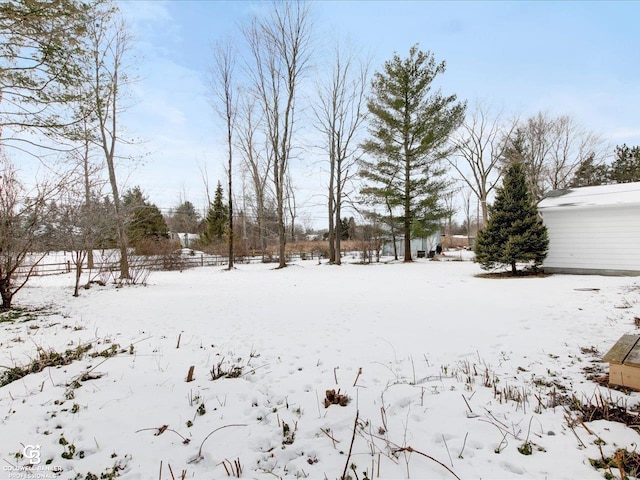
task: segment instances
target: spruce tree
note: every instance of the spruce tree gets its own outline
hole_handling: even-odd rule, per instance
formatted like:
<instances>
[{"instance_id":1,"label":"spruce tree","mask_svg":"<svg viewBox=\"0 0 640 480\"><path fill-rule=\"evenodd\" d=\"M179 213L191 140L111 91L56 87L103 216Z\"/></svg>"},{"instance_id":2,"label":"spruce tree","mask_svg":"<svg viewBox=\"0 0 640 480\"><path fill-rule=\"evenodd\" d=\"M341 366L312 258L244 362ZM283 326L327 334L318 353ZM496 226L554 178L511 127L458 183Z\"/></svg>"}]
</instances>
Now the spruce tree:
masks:
<instances>
[{"instance_id":1,"label":"spruce tree","mask_svg":"<svg viewBox=\"0 0 640 480\"><path fill-rule=\"evenodd\" d=\"M505 175L502 186L498 189L495 203L490 210L491 215L485 228L479 232L475 246L476 260L484 270L488 270L493 268L510 266L512 275L517 274L516 264L520 262L532 262L535 268L540 265L546 256L549 242L546 228L539 219L536 207L532 200L527 185L525 173L522 164L515 162L509 166Z\"/></svg>"},{"instance_id":2,"label":"spruce tree","mask_svg":"<svg viewBox=\"0 0 640 480\"><path fill-rule=\"evenodd\" d=\"M383 71L375 73L372 83L371 96L367 104L370 115L369 139L361 146L369 158L362 161L360 173L366 183L361 192L369 203L377 207L372 216L382 215L381 221L390 225L400 222L405 241L404 261L411 261L410 241L412 236L421 236L433 233L446 212L439 201L447 184L441 162L450 153L449 136L462 122L466 105L457 101L456 95L446 96L434 88L433 81L445 71L445 62L437 63L432 53L428 51L420 51L417 45L411 48L408 57L402 58L396 53L392 60L385 62Z\"/></svg>"},{"instance_id":3,"label":"spruce tree","mask_svg":"<svg viewBox=\"0 0 640 480\"><path fill-rule=\"evenodd\" d=\"M213 201L208 210L205 220L205 228L203 236L203 243L207 245L221 241L226 231L228 220L228 210L223 201L223 191L221 183L218 182Z\"/></svg>"},{"instance_id":4,"label":"spruce tree","mask_svg":"<svg viewBox=\"0 0 640 480\"><path fill-rule=\"evenodd\" d=\"M132 189L128 190L123 197L122 202L124 208L127 216L125 228L128 239L131 245L135 247L145 240L152 239L158 240L162 238L168 238L168 229L165 220L157 206L148 202L140 188L137 186Z\"/></svg>"},{"instance_id":5,"label":"spruce tree","mask_svg":"<svg viewBox=\"0 0 640 480\"><path fill-rule=\"evenodd\" d=\"M339 236L341 240L349 240L349 228L350 230L349 219L345 217L341 219L341 220L339 232Z\"/></svg>"}]
</instances>

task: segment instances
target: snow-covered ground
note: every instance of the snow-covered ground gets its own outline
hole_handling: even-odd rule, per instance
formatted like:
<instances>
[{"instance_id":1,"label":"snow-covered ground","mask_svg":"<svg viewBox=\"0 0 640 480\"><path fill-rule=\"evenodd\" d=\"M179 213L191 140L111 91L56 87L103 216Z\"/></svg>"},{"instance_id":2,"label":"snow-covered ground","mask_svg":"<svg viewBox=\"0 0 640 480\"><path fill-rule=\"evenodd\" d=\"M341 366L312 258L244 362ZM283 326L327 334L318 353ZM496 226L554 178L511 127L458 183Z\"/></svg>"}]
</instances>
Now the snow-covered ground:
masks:
<instances>
[{"instance_id":1,"label":"snow-covered ground","mask_svg":"<svg viewBox=\"0 0 640 480\"><path fill-rule=\"evenodd\" d=\"M631 407L640 397L609 390L587 380L584 371L624 333L635 333L634 317L640 316L639 278L556 275L544 278L489 279L476 277L481 268L472 262L420 260L412 264L318 265L316 261L300 262L278 271L271 265L240 265L233 272L211 267L178 272L152 272L148 285L120 288L95 286L73 299L71 275L35 278L17 295L16 306L46 307L35 319L0 322L0 374L9 367L23 366L43 354L92 345L82 359L26 376L0 388L0 478L29 478L21 468L35 462L32 478L110 478L109 471L128 479L221 478L241 473L242 478L341 478L346 467L350 478L479 479L510 478L601 479L604 473L592 467L588 459L611 455L617 448L635 449L639 433L620 424L600 420L583 424L571 421L575 414L553 404L562 394L584 400L622 396ZM348 397L346 406L325 403L327 389ZM112 351L116 355L91 357L92 352ZM236 378L211 379L225 372ZM191 365L194 379L186 382Z\"/></svg>"}]
</instances>

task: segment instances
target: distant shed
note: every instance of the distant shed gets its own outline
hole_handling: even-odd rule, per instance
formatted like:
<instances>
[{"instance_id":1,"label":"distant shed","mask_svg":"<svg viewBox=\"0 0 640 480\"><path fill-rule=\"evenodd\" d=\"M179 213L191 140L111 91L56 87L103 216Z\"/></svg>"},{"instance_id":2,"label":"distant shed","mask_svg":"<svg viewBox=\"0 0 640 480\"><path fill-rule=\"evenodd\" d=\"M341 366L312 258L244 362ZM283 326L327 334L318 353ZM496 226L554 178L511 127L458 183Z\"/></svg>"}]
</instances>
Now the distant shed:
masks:
<instances>
[{"instance_id":1,"label":"distant shed","mask_svg":"<svg viewBox=\"0 0 640 480\"><path fill-rule=\"evenodd\" d=\"M548 230L549 238L549 253L543 265L546 272L559 273L614 275L640 275L640 182L620 184L575 188L550 192L538 203L538 210Z\"/></svg>"}]
</instances>

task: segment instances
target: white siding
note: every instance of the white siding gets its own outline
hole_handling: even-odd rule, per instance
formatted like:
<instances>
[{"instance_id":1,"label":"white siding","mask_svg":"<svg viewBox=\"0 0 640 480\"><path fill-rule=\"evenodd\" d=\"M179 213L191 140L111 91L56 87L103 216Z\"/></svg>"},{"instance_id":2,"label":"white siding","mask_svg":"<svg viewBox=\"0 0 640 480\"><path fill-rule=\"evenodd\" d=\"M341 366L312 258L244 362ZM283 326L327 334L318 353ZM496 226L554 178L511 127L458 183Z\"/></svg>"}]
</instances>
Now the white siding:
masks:
<instances>
[{"instance_id":1,"label":"white siding","mask_svg":"<svg viewBox=\"0 0 640 480\"><path fill-rule=\"evenodd\" d=\"M568 205L541 209L544 224L547 226L550 242L548 255L543 264L546 271L553 272L619 274L640 275L640 204L628 204L626 205L584 206L580 207Z\"/></svg>"}]
</instances>

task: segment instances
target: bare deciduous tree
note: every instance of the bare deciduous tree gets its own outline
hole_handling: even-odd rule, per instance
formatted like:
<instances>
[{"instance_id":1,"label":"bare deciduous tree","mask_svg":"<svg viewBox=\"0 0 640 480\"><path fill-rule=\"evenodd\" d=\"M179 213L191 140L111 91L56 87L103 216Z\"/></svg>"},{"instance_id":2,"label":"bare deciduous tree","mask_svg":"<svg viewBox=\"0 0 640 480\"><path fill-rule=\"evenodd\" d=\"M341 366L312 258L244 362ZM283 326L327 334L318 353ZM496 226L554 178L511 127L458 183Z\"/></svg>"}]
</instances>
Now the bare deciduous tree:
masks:
<instances>
[{"instance_id":1,"label":"bare deciduous tree","mask_svg":"<svg viewBox=\"0 0 640 480\"><path fill-rule=\"evenodd\" d=\"M570 116L561 116L556 119L551 139L550 160L546 172L546 182L551 190L560 189L568 187L579 166L589 158L597 158L599 162L605 158L605 149L603 140L593 132L587 130L580 126Z\"/></svg>"},{"instance_id":2,"label":"bare deciduous tree","mask_svg":"<svg viewBox=\"0 0 640 480\"><path fill-rule=\"evenodd\" d=\"M74 290L73 297L79 297L80 282L82 275L85 260L89 251L91 251L89 247L92 225L95 221L94 216L85 203L84 194L79 190L85 190L81 184L67 186L58 206L57 231L59 237L65 245L65 249L70 251L75 275ZM94 267L88 266L89 270Z\"/></svg>"},{"instance_id":3,"label":"bare deciduous tree","mask_svg":"<svg viewBox=\"0 0 640 480\"><path fill-rule=\"evenodd\" d=\"M467 239L467 244L471 247L471 236L473 220L473 205L472 198L476 195L474 191L470 188L465 188L462 192L463 207L463 211L465 220L465 227ZM478 226L476 224L476 232Z\"/></svg>"},{"instance_id":4,"label":"bare deciduous tree","mask_svg":"<svg viewBox=\"0 0 640 480\"><path fill-rule=\"evenodd\" d=\"M288 225L290 233L290 238L292 242L296 242L296 223L298 211L298 207L295 193L296 193L289 171L287 174L285 181L285 187L286 195L285 193L286 205L286 219L285 221Z\"/></svg>"},{"instance_id":5,"label":"bare deciduous tree","mask_svg":"<svg viewBox=\"0 0 640 480\"><path fill-rule=\"evenodd\" d=\"M23 185L18 179L14 166L4 157L0 155L0 164L2 171L0 178L0 295L2 299L2 310L11 309L14 295L24 287L35 269L46 253L34 254L32 250L36 242L47 200L56 189L45 183L39 184L33 192L27 192Z\"/></svg>"},{"instance_id":6,"label":"bare deciduous tree","mask_svg":"<svg viewBox=\"0 0 640 480\"><path fill-rule=\"evenodd\" d=\"M100 156L95 147L98 142L95 115L89 110L91 102L86 101L91 93L91 86L86 83L80 87L77 99L73 104L77 121L75 131L71 138L77 143L77 147L70 151L68 155L71 166L71 174L73 175L77 172L81 178L78 183L83 186L84 194L84 209L87 215L96 213L95 205L96 193L100 191L104 181L100 174L104 167L104 163L95 159ZM86 230L84 237L86 241L86 257L88 269L92 269L94 265L94 259L93 250L98 232L97 225L91 222L83 222L83 226Z\"/></svg>"},{"instance_id":7,"label":"bare deciduous tree","mask_svg":"<svg viewBox=\"0 0 640 480\"><path fill-rule=\"evenodd\" d=\"M447 160L459 176L469 187L480 202L482 214L483 224L487 224L488 216L487 199L500 180L500 168L506 140L511 134L515 127L516 121L505 121L501 113L491 114L490 109L487 105L480 103L476 104L454 136L455 155Z\"/></svg>"},{"instance_id":8,"label":"bare deciduous tree","mask_svg":"<svg viewBox=\"0 0 640 480\"><path fill-rule=\"evenodd\" d=\"M453 232L452 227L454 223L454 217L457 212L456 203L456 198L460 191L460 187L456 187L455 185L451 185L447 190L443 192L442 197L442 201L444 205L445 209L445 217L442 219L445 220L445 233L450 240Z\"/></svg>"},{"instance_id":9,"label":"bare deciduous tree","mask_svg":"<svg viewBox=\"0 0 640 480\"><path fill-rule=\"evenodd\" d=\"M236 88L234 84L235 52L230 41L216 44L214 51L214 63L212 71L213 87L215 99L214 105L217 112L224 121L226 129L227 157L228 201L228 233L227 237L228 245L228 268L232 269L234 264L233 193L232 189L233 167L233 141L237 112Z\"/></svg>"},{"instance_id":10,"label":"bare deciduous tree","mask_svg":"<svg viewBox=\"0 0 640 480\"><path fill-rule=\"evenodd\" d=\"M366 118L366 94L368 71L368 64L356 60L352 52L338 44L335 48L328 77L317 84L318 99L314 109L316 127L325 138L325 148L328 155L329 177L328 194L329 238L329 259L331 263L341 264L340 246L341 235L335 231L340 227L342 208L346 199L348 182L355 176L359 149L357 136Z\"/></svg>"},{"instance_id":11,"label":"bare deciduous tree","mask_svg":"<svg viewBox=\"0 0 640 480\"><path fill-rule=\"evenodd\" d=\"M249 174L251 190L253 194L253 212L256 220L258 232L258 242L263 253L266 251L266 207L272 196L268 183L271 166L271 157L265 153L265 139L260 135L259 128L262 119L256 117L256 106L253 97L245 94L239 113L239 119L237 133L237 145L243 160L243 167Z\"/></svg>"},{"instance_id":12,"label":"bare deciduous tree","mask_svg":"<svg viewBox=\"0 0 640 480\"><path fill-rule=\"evenodd\" d=\"M120 254L120 275L122 279L130 279L124 214L122 209L115 167L117 157L115 148L123 142L119 122L123 109L121 102L127 85L132 82L127 74L125 62L131 46L131 38L124 22L113 8L108 7L104 9L96 8L93 19L88 26L90 54L88 74L91 85L91 102L96 120L98 144L103 153L108 172L117 223L117 231Z\"/></svg>"},{"instance_id":13,"label":"bare deciduous tree","mask_svg":"<svg viewBox=\"0 0 640 480\"><path fill-rule=\"evenodd\" d=\"M254 19L251 25L245 32L253 60L250 70L251 84L261 106L268 149L268 153L271 157L272 176L276 205L279 243L279 269L286 266L285 250L286 240L285 210L286 206L286 178L292 153L296 112L297 91L309 60L310 40L309 7L301 2L274 2L265 18Z\"/></svg>"},{"instance_id":14,"label":"bare deciduous tree","mask_svg":"<svg viewBox=\"0 0 640 480\"><path fill-rule=\"evenodd\" d=\"M519 162L523 164L532 198L537 202L549 190L565 188L569 186L574 174L583 162L595 158L597 162L603 158L606 148L603 141L600 137L578 125L572 118L565 116L554 118L541 112L520 124L508 138L503 155L505 163Z\"/></svg>"}]
</instances>

